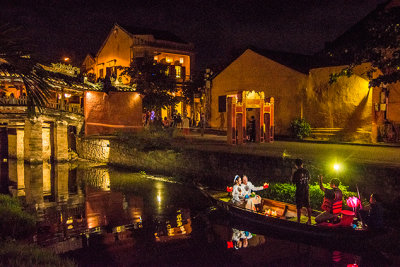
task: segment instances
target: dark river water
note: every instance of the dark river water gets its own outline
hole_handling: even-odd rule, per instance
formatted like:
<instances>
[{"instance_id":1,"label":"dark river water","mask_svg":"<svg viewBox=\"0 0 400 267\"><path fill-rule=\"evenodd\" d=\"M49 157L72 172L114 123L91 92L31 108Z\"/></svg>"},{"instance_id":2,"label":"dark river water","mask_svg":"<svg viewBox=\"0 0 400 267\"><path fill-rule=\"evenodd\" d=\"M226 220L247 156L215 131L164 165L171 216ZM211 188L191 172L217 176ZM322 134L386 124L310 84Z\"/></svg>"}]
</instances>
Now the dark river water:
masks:
<instances>
[{"instance_id":1,"label":"dark river water","mask_svg":"<svg viewBox=\"0 0 400 267\"><path fill-rule=\"evenodd\" d=\"M35 242L75 261L80 266L377 266L398 265L393 257L374 251L369 251L362 255L354 254L348 251L331 250L302 244L300 239L297 243L248 232L244 229L236 229L231 223L229 217L211 206L209 201L195 188L175 182L171 177L152 176L144 173L135 173L87 163L50 165L46 164L33 166L10 160L1 164L1 191L22 199L29 211L36 212L39 220Z\"/></svg>"}]
</instances>

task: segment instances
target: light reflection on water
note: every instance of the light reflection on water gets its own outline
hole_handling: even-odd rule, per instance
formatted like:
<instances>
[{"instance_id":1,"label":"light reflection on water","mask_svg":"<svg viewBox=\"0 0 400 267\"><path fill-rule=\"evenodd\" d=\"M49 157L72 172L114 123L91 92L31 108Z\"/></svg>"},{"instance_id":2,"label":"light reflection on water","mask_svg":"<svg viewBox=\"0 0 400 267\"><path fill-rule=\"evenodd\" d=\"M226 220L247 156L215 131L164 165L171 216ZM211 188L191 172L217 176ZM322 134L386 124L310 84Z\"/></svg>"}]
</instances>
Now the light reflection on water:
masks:
<instances>
[{"instance_id":1,"label":"light reflection on water","mask_svg":"<svg viewBox=\"0 0 400 267\"><path fill-rule=\"evenodd\" d=\"M299 266L319 265L344 266L355 263L360 264L361 258L355 255L274 239L248 232L243 229L232 228L227 218L214 212L208 212L208 202L198 191L175 182L171 178L151 176L140 173L125 172L102 166L81 166L73 169L69 164L59 164L27 165L23 163L10 160L1 165L1 189L3 193L9 193L25 202L28 210L36 212L39 219L38 231L35 239L37 243L60 253L66 252L83 265L90 264L132 265L143 264L189 265L194 262L209 266L255 264L279 266Z\"/></svg>"}]
</instances>

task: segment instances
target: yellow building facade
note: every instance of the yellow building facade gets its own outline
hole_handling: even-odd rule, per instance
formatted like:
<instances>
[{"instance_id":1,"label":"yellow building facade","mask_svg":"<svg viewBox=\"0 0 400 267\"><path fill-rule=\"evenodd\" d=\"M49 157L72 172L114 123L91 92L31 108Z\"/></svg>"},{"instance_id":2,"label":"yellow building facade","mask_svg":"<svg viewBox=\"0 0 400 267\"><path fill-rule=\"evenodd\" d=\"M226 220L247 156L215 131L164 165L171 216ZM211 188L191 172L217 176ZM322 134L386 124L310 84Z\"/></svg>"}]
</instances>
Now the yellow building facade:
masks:
<instances>
[{"instance_id":1,"label":"yellow building facade","mask_svg":"<svg viewBox=\"0 0 400 267\"><path fill-rule=\"evenodd\" d=\"M285 136L290 135L290 124L294 119L303 118L308 122L314 130L321 129L322 132L328 132L328 139L338 138L345 141L360 140L368 142L373 141L372 135L372 125L374 113L373 89L368 87L369 81L364 75L369 66L365 64L357 67L351 77L339 77L335 83L330 83L330 75L341 71L346 66L339 66L301 69L297 68L301 62L290 61L283 53L277 57L270 50L266 55L252 49L248 49L212 80L211 97L211 117L210 126L215 129L227 130L226 96L234 95L242 91L264 92L266 98L274 97L275 101L275 113L274 117L275 135ZM247 119L257 111L249 109ZM395 117L395 111L387 114ZM295 55L285 55L296 59ZM307 67L307 61L303 61L304 66Z\"/></svg>"},{"instance_id":2,"label":"yellow building facade","mask_svg":"<svg viewBox=\"0 0 400 267\"><path fill-rule=\"evenodd\" d=\"M215 129L226 130L227 125L226 102L226 96L233 95L243 91L264 92L265 98L274 97L275 101L275 134L280 135L284 135L288 134L288 128L291 120L299 115L302 108L302 95L307 84L307 75L263 56L248 48L244 53L220 73L212 80L211 97L211 115L210 126ZM247 112L247 121L257 111L249 109Z\"/></svg>"},{"instance_id":3,"label":"yellow building facade","mask_svg":"<svg viewBox=\"0 0 400 267\"><path fill-rule=\"evenodd\" d=\"M94 73L96 78L104 78L108 75L113 75L116 79L116 83L126 84L130 81L125 77L120 76L122 70L117 70L117 66L128 67L134 57L153 56L155 61L169 64L174 70L178 84L190 78L192 68L194 59L193 45L183 41L178 37L168 32L124 26L115 24L104 42L94 58L87 56L83 64L88 73ZM176 111L182 114L186 112L183 108L184 105L180 104ZM163 111L163 115L167 116L167 111Z\"/></svg>"}]
</instances>

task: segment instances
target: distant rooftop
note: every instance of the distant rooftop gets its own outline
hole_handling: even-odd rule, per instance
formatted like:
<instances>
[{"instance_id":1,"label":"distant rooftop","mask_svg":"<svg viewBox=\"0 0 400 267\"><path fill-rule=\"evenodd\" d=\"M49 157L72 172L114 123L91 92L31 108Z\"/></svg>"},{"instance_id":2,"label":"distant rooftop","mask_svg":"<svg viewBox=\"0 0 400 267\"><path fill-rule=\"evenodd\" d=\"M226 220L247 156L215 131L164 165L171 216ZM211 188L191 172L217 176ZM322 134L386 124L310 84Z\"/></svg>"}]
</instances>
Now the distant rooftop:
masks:
<instances>
[{"instance_id":1,"label":"distant rooftop","mask_svg":"<svg viewBox=\"0 0 400 267\"><path fill-rule=\"evenodd\" d=\"M261 55L279 63L285 66L289 67L302 73L307 74L310 69L317 66L314 60L313 56L286 52L280 51L276 51L265 49L261 49L253 47L249 47L249 49Z\"/></svg>"},{"instance_id":2,"label":"distant rooftop","mask_svg":"<svg viewBox=\"0 0 400 267\"><path fill-rule=\"evenodd\" d=\"M166 31L152 29L123 25L118 25L133 35L153 35L155 39L160 40L168 41L178 43L184 44L188 44L188 43L184 41L173 33Z\"/></svg>"}]
</instances>

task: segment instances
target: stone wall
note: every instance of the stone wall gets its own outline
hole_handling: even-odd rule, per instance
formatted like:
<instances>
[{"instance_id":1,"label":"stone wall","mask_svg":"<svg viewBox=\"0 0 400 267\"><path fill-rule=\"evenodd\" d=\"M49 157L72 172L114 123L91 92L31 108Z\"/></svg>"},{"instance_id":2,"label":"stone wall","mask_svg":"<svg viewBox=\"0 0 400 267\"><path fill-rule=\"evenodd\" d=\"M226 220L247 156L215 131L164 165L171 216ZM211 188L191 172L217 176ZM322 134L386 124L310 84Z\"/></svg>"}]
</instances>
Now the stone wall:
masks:
<instances>
[{"instance_id":1,"label":"stone wall","mask_svg":"<svg viewBox=\"0 0 400 267\"><path fill-rule=\"evenodd\" d=\"M77 152L80 157L85 159L92 160L100 162L104 162L108 163L110 147L109 149L109 141L108 139L86 138L77 138Z\"/></svg>"},{"instance_id":2,"label":"stone wall","mask_svg":"<svg viewBox=\"0 0 400 267\"><path fill-rule=\"evenodd\" d=\"M134 171L141 171L173 177L187 182L197 181L218 186L225 186L233 183L233 177L237 174L241 175L246 174L254 184L261 184L266 181L271 182L290 182L291 176L294 170L294 164L293 159L278 157L257 156L246 154L189 150L173 151L158 150L145 152L130 148L118 140L94 139L82 140L78 141L78 153L80 157L107 163L114 166L128 168ZM340 177L343 183L350 186L350 190L355 191L357 185L362 194L368 195L372 192L377 192L382 194L384 198L391 200L396 198L400 189L400 169L392 167L352 163L351 167L349 166L345 176ZM320 166L326 166L327 162L322 161L305 162L305 166L309 169L312 177L312 182L317 182L317 176L323 172L326 176L326 183L336 175ZM106 146L109 141L109 147Z\"/></svg>"}]
</instances>

